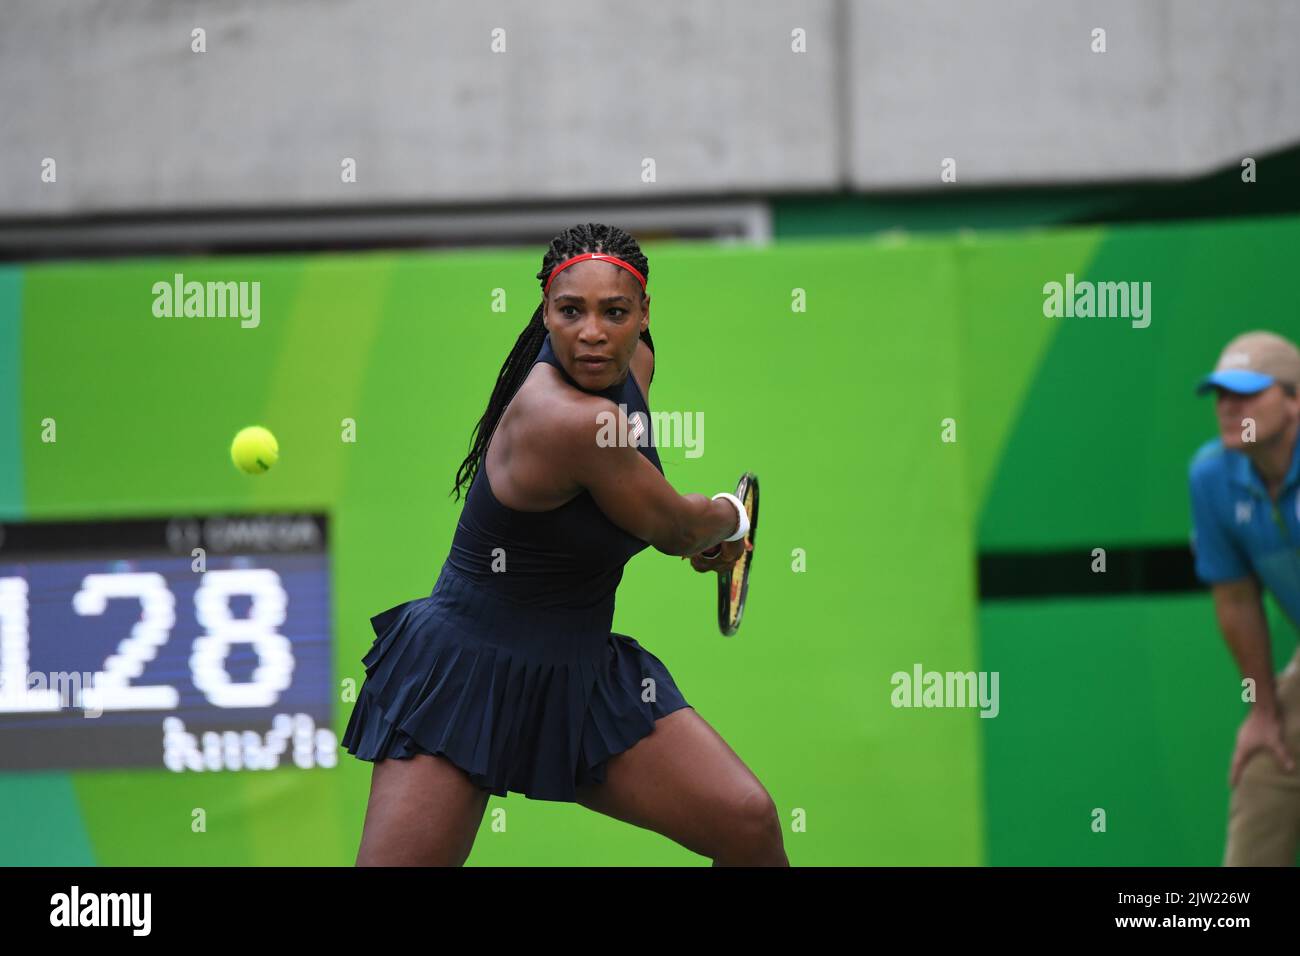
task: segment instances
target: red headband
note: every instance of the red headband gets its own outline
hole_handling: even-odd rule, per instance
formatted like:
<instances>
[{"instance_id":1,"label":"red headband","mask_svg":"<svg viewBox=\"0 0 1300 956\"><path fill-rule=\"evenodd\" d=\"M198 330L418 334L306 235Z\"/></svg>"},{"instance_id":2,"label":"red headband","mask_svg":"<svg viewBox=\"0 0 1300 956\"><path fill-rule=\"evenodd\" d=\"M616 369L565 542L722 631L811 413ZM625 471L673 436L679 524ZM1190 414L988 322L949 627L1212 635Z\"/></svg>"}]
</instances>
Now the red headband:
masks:
<instances>
[{"instance_id":1,"label":"red headband","mask_svg":"<svg viewBox=\"0 0 1300 956\"><path fill-rule=\"evenodd\" d=\"M544 289L544 294L548 291L551 283L557 274L566 268L578 262L593 259L609 262L629 271L636 277L644 290L646 286L646 281L643 275L631 265L622 259L608 254L590 252L577 255L562 262L553 269L547 279Z\"/></svg>"}]
</instances>

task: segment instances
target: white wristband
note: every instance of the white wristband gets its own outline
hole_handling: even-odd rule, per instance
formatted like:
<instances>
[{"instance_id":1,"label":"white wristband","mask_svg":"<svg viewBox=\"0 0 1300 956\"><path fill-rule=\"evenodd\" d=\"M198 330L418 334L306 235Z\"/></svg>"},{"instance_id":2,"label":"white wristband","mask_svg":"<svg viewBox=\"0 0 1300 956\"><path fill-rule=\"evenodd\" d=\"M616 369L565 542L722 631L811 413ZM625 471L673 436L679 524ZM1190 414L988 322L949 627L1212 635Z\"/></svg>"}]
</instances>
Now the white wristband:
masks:
<instances>
[{"instance_id":1,"label":"white wristband","mask_svg":"<svg viewBox=\"0 0 1300 956\"><path fill-rule=\"evenodd\" d=\"M723 492L712 496L713 499L724 498L732 502L738 513L738 527L735 533L723 540L728 542L742 539L748 534L750 527L749 517L743 503L734 494Z\"/></svg>"}]
</instances>

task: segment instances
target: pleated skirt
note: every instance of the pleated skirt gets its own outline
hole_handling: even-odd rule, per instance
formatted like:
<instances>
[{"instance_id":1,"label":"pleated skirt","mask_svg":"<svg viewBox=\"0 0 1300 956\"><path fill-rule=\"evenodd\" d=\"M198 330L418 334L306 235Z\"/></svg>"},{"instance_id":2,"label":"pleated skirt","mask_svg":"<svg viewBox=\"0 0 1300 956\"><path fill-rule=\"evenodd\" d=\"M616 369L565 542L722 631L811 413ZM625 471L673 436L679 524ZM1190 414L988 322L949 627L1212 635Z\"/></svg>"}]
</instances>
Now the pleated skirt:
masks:
<instances>
[{"instance_id":1,"label":"pleated skirt","mask_svg":"<svg viewBox=\"0 0 1300 956\"><path fill-rule=\"evenodd\" d=\"M688 704L665 665L630 636L611 632L613 605L584 610L532 608L505 600L444 563L431 595L398 605L371 618L376 640L362 660L366 674L341 741L345 750L362 760L408 759L418 753L443 756L464 771L473 783L501 797L513 791L532 799L574 802L578 785L604 783L607 761L651 733L656 720Z\"/></svg>"}]
</instances>

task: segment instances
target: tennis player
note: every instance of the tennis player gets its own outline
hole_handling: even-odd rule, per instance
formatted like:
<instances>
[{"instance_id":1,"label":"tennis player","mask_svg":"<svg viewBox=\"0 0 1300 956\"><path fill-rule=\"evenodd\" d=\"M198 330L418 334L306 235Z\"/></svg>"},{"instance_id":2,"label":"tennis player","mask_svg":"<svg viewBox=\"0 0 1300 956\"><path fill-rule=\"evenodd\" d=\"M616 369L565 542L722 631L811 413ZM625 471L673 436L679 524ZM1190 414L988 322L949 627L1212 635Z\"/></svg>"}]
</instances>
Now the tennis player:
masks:
<instances>
[{"instance_id":1,"label":"tennis player","mask_svg":"<svg viewBox=\"0 0 1300 956\"><path fill-rule=\"evenodd\" d=\"M617 435L633 435L650 424L647 395L655 366L649 327L648 263L635 240L620 229L589 223L565 230L551 242L538 275L543 299L506 359L452 491L469 488L450 550L430 596L407 602L371 618L377 638L363 659L366 675L342 741L349 753L375 764L357 865L462 865L471 850L489 795L516 792L532 799L573 802L667 837L720 865L788 865L776 806L759 780L686 700L663 663L630 636L611 632L616 592L626 561L649 546L667 555L689 556L697 572L726 570L745 552L748 518L735 495L678 494L665 479L651 436L611 444L608 415L620 416Z\"/></svg>"},{"instance_id":2,"label":"tennis player","mask_svg":"<svg viewBox=\"0 0 1300 956\"><path fill-rule=\"evenodd\" d=\"M1254 700L1238 734L1228 776L1232 788L1224 863L1229 866L1294 866L1300 832L1300 776L1296 773L1294 755L1300 751L1300 651L1275 680L1261 589L1269 589L1292 622L1300 622L1300 399L1300 352L1292 342L1269 332L1250 332L1228 343L1214 371L1199 384L1198 392L1215 391L1220 436L1200 447L1190 466L1190 484L1196 573L1212 590L1218 623L1244 678L1253 682Z\"/></svg>"}]
</instances>

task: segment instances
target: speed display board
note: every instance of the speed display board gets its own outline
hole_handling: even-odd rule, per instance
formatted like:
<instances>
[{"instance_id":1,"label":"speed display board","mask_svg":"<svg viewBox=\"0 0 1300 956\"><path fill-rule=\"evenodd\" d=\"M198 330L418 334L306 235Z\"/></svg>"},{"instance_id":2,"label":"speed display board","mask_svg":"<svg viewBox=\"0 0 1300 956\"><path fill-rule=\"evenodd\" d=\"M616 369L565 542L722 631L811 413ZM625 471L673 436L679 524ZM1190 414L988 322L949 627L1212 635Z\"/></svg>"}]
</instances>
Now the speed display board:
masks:
<instances>
[{"instance_id":1,"label":"speed display board","mask_svg":"<svg viewBox=\"0 0 1300 956\"><path fill-rule=\"evenodd\" d=\"M338 756L332 721L330 574L326 516L277 514L129 520L37 522L0 525L0 770L165 767L174 771L261 770L284 766L333 766Z\"/></svg>"}]
</instances>

